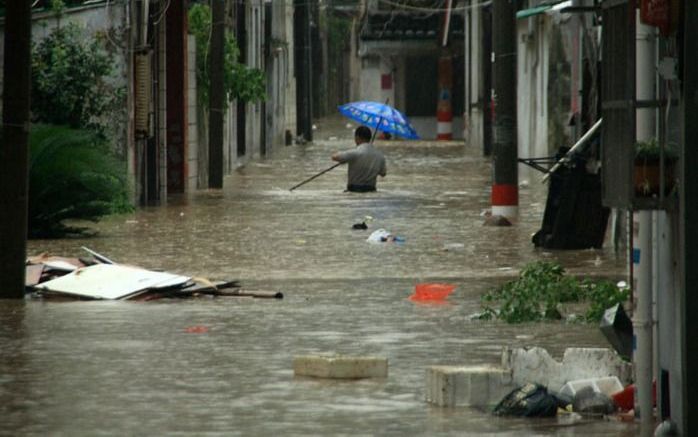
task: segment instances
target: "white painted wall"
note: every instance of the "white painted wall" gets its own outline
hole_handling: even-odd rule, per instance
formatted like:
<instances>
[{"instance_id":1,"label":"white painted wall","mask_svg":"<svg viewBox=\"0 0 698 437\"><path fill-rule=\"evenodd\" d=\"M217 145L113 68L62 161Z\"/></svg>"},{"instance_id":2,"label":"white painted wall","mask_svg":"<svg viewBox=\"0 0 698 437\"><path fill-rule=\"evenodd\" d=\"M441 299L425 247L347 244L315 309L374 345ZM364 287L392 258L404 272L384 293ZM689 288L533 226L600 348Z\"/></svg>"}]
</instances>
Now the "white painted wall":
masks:
<instances>
[{"instance_id":1,"label":"white painted wall","mask_svg":"<svg viewBox=\"0 0 698 437\"><path fill-rule=\"evenodd\" d=\"M466 17L466 43L465 47L466 53L465 81L466 91L465 119L463 129L463 133L466 144L482 149L484 145L484 112L482 106L485 94L482 72L483 68L482 62L483 56L481 43L482 37L482 30L481 25L482 13L480 8L473 8L468 10ZM454 125L454 134L458 135L458 130ZM471 0L471 5L480 0Z\"/></svg>"},{"instance_id":2,"label":"white painted wall","mask_svg":"<svg viewBox=\"0 0 698 437\"><path fill-rule=\"evenodd\" d=\"M380 102L384 102L389 98L389 104L395 102L395 77L391 78L393 83L391 89L381 89L381 76L385 74L393 75L393 69L394 63L386 57L374 55L361 57L361 83L358 100L367 100Z\"/></svg>"},{"instance_id":3,"label":"white painted wall","mask_svg":"<svg viewBox=\"0 0 698 437\"><path fill-rule=\"evenodd\" d=\"M549 39L550 29L552 25L551 20L546 14L540 14L529 18L517 20L517 86L518 156L522 158L551 156L548 144L548 91Z\"/></svg>"}]
</instances>

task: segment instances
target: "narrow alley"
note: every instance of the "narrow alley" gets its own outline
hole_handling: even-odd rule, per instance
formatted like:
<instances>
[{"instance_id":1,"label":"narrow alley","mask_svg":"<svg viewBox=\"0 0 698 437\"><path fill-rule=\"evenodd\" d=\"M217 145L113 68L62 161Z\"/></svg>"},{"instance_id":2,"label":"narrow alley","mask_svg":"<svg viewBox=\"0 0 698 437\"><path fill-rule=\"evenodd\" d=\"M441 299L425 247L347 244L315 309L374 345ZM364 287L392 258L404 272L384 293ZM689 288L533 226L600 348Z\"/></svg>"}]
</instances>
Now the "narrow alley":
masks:
<instances>
[{"instance_id":1,"label":"narrow alley","mask_svg":"<svg viewBox=\"0 0 698 437\"><path fill-rule=\"evenodd\" d=\"M527 261L557 260L572 274L624 279L626 260L607 243L603 250L549 251L534 248L530 236L540 228L547 190L538 173L522 174L519 223L510 227L483 227L483 212L490 207L491 162L479 151L455 142L377 141L388 160L388 177L379 181L377 193L343 193L347 168L340 167L295 190L288 188L332 165L331 152L352 147L353 126L338 117L318 120L313 143L278 148L270 158L248 164L226 177L223 190L199 191L170 198L164 206L141 208L131 215L111 217L95 225L96 237L29 241L27 252L82 256L81 246L87 246L119 262L214 279L238 279L246 287L283 291L284 300L229 298L145 302L103 301L49 304L41 301L0 301L0 350L0 373L2 380L3 427L19 434L95 435L105 430L120 435L350 435L635 435L635 424L585 419L504 419L470 408L444 409L425 403L425 368L431 365L498 364L504 346L542 346L559 358L566 347L608 347L606 340L594 324L556 322L515 325L474 319L482 292L514 276ZM360 354L388 357L388 378L351 381L321 380L293 377L293 356L316 353ZM407 299L417 282L448 282L458 287L443 305L418 304ZM375 244L366 241L371 232L382 228L405 240ZM351 229L369 215L368 230ZM195 332L186 332L190 326L203 327Z\"/></svg>"}]
</instances>

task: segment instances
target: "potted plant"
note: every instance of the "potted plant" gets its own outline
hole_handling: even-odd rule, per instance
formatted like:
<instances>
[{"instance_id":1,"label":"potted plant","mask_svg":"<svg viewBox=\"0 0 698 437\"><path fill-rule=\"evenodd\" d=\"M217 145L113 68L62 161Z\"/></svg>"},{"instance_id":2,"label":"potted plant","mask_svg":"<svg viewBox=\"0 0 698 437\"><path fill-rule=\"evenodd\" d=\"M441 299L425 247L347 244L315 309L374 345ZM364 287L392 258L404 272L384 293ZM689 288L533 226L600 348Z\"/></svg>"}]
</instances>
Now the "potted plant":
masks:
<instances>
[{"instance_id":1,"label":"potted plant","mask_svg":"<svg viewBox=\"0 0 698 437\"><path fill-rule=\"evenodd\" d=\"M635 146L634 175L634 183L635 195L639 197L653 197L659 195L660 185L660 165L661 147L656 138L652 138L648 140L637 142ZM664 149L664 194L667 195L672 191L675 185L675 166L678 156L675 146L671 145L667 145Z\"/></svg>"}]
</instances>

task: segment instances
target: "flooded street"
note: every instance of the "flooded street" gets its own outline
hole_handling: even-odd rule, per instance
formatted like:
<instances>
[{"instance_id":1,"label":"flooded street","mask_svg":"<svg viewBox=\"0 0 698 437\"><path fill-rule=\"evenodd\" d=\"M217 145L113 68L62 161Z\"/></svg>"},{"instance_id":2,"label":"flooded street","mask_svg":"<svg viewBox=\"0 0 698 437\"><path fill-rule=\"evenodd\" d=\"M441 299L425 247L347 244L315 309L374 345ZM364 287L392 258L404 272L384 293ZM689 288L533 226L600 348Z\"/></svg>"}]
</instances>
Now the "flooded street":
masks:
<instances>
[{"instance_id":1,"label":"flooded street","mask_svg":"<svg viewBox=\"0 0 698 437\"><path fill-rule=\"evenodd\" d=\"M469 319L480 310L479 295L514 275L520 267L534 260L557 260L571 273L624 279L626 260L608 244L603 250L549 251L534 248L530 238L541 226L547 186L540 183L541 174L522 168L519 223L511 227L483 227L482 211L490 207L491 164L478 150L455 143L379 141L388 163L388 176L378 182L378 193L343 193L347 169L338 168L291 192L288 188L332 165L331 152L352 147L352 132L340 118L319 121L314 144L280 147L271 158L250 163L225 179L223 191L201 191L125 216L112 217L93 226L99 233L91 238L28 242L29 255L44 252L68 256L86 256L84 245L118 262L211 279L239 279L245 288L282 291L285 299L209 298L147 302L110 301L98 302L0 301L0 435L580 435L636 435L634 425L594 420L569 423L562 419L533 420L500 418L469 408L444 409L425 403L425 370L430 365L498 364L503 346L543 346L559 359L566 347L607 347L607 342L595 325L552 323L514 325ZM328 353L383 356L389 359L388 379L341 381L293 377L293 356ZM417 304L407 299L417 282L442 282L458 285L444 305ZM404 239L403 243L370 244L365 238L380 227ZM373 217L368 230L351 229L367 216ZM204 327L206 332L186 332L192 326Z\"/></svg>"}]
</instances>

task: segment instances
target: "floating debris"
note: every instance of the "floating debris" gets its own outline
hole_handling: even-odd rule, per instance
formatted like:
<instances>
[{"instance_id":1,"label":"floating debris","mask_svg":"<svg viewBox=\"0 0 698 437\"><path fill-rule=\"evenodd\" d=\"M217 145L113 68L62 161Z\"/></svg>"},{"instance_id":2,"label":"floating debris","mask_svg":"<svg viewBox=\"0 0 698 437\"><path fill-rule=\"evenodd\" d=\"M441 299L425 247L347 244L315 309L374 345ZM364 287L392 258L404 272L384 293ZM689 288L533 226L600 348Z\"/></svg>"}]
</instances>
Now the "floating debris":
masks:
<instances>
[{"instance_id":1,"label":"floating debris","mask_svg":"<svg viewBox=\"0 0 698 437\"><path fill-rule=\"evenodd\" d=\"M275 291L242 289L238 281L211 281L207 279L145 269L137 266L120 264L88 248L82 247L93 257L89 259L59 257L43 254L28 258L26 262L26 276L25 285L28 292L33 293L33 297L52 298L122 300L139 300L146 301L165 298L187 298L201 296L215 296L283 299L283 293Z\"/></svg>"}]
</instances>

